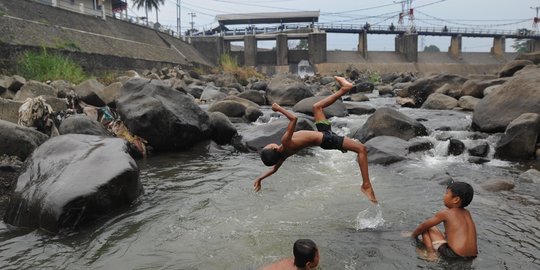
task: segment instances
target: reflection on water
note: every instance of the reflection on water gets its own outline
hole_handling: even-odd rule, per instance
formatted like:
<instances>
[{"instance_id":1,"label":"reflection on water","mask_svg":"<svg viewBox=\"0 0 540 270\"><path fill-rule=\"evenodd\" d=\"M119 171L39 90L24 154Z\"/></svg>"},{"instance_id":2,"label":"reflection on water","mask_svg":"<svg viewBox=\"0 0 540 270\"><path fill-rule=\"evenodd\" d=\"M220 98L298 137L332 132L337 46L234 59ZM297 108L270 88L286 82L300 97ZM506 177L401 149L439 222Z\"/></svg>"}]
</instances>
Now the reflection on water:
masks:
<instances>
[{"instance_id":1,"label":"reflection on water","mask_svg":"<svg viewBox=\"0 0 540 270\"><path fill-rule=\"evenodd\" d=\"M540 189L537 184L516 182L515 190L495 193L483 190L479 185L486 180L495 178L516 179L521 171L515 164L497 161L482 165L468 164L466 156L449 157L440 148L389 166L370 165L370 174L380 206L371 204L360 191L361 178L354 154L315 148L288 159L278 172L263 182L262 192L256 194L252 189L253 180L266 169L255 153L239 153L229 146L222 147L207 143L187 152L156 156L139 162L145 194L127 211L104 219L78 233L63 233L53 238L38 231L27 233L11 232L0 222L0 266L4 269L253 269L291 255L292 243L299 238L311 238L318 244L321 254L321 269L537 269L540 262ZM414 240L400 236L402 231L409 231L444 207L441 200L446 188L431 179L435 175L446 173L459 181L468 181L475 189L475 196L469 208L478 228L479 257L468 264L452 262L426 262L417 257ZM362 125L368 116L353 116L338 120L347 124L347 128ZM471 118L463 118L446 122L455 127L467 126ZM416 117L429 118L429 112L415 111ZM439 116L444 123L446 115Z\"/></svg>"}]
</instances>

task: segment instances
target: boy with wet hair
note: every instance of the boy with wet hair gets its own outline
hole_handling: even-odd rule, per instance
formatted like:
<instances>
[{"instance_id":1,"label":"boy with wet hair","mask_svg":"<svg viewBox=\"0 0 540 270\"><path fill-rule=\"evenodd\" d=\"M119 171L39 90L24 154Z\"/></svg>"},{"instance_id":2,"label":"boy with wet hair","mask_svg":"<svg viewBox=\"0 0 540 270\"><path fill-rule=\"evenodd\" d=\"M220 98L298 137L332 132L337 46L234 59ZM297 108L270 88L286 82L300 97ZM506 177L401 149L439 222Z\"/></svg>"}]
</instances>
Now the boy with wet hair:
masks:
<instances>
[{"instance_id":1,"label":"boy with wet hair","mask_svg":"<svg viewBox=\"0 0 540 270\"><path fill-rule=\"evenodd\" d=\"M293 252L294 258L287 258L267 266L260 270L289 270L306 269L304 270L313 269L317 269L319 262L319 253L318 249L316 245L312 240L308 239L299 239L294 243L293 248Z\"/></svg>"},{"instance_id":2,"label":"boy with wet hair","mask_svg":"<svg viewBox=\"0 0 540 270\"><path fill-rule=\"evenodd\" d=\"M363 180L361 190L373 204L377 202L369 177L368 170L367 152L366 148L362 143L346 137L339 136L331 131L331 123L327 119L323 111L324 108L329 106L346 93L352 88L352 84L342 77L335 76L335 80L339 83L340 89L336 92L313 104L313 113L316 127L318 131L313 131L303 130L295 132L297 118L293 113L288 111L275 103L272 106L272 110L281 113L287 117L290 121L284 134L281 140L281 145L275 144L269 144L265 146L261 152L261 159L266 166L273 166L269 170L256 179L254 183L254 189L258 192L261 188L261 184L262 180L276 172L287 158L304 148L312 146L319 146L324 149L336 149L345 152L349 150L357 153L357 160Z\"/></svg>"},{"instance_id":3,"label":"boy with wet hair","mask_svg":"<svg viewBox=\"0 0 540 270\"><path fill-rule=\"evenodd\" d=\"M472 200L474 192L472 187L468 183L462 182L453 182L448 185L446 192L443 197L443 202L447 208L438 212L431 218L419 225L412 233L412 237L416 239L420 235L422 235L422 241L426 248L428 253L428 258L436 258L438 252L443 258L471 260L477 256L477 240L476 227L469 211L465 207L469 205ZM441 233L436 226L443 222L445 230L445 234Z\"/></svg>"}]
</instances>

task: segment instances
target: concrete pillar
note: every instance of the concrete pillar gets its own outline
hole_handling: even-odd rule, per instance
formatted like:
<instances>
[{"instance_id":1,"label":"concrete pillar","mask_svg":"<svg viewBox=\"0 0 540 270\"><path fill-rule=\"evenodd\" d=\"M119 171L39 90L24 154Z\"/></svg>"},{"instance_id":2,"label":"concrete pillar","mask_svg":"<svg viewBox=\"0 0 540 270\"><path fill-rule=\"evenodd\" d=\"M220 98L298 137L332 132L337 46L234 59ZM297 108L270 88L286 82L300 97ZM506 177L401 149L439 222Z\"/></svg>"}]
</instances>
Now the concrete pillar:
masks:
<instances>
[{"instance_id":1,"label":"concrete pillar","mask_svg":"<svg viewBox=\"0 0 540 270\"><path fill-rule=\"evenodd\" d=\"M231 42L229 41L224 40L223 43L223 53L230 53L231 51Z\"/></svg>"},{"instance_id":2,"label":"concrete pillar","mask_svg":"<svg viewBox=\"0 0 540 270\"><path fill-rule=\"evenodd\" d=\"M278 34L276 37L276 57L277 57L276 61L276 65L280 66L287 65L288 65L288 39L286 34Z\"/></svg>"},{"instance_id":3,"label":"concrete pillar","mask_svg":"<svg viewBox=\"0 0 540 270\"><path fill-rule=\"evenodd\" d=\"M369 58L368 57L367 42L367 31L363 31L360 33L359 34L358 53L365 59Z\"/></svg>"},{"instance_id":4,"label":"concrete pillar","mask_svg":"<svg viewBox=\"0 0 540 270\"><path fill-rule=\"evenodd\" d=\"M106 11L105 0L103 0L101 3L102 19L105 20L106 20Z\"/></svg>"},{"instance_id":5,"label":"concrete pillar","mask_svg":"<svg viewBox=\"0 0 540 270\"><path fill-rule=\"evenodd\" d=\"M413 62L417 62L418 58L418 34L414 33L410 34L406 34L398 35L395 40L395 48L396 52L402 53L405 57L407 61Z\"/></svg>"},{"instance_id":6,"label":"concrete pillar","mask_svg":"<svg viewBox=\"0 0 540 270\"><path fill-rule=\"evenodd\" d=\"M257 41L255 36L253 35L245 35L244 38L244 65L247 66L256 66L257 62Z\"/></svg>"},{"instance_id":7,"label":"concrete pillar","mask_svg":"<svg viewBox=\"0 0 540 270\"><path fill-rule=\"evenodd\" d=\"M498 57L504 57L505 51L505 37L503 36L499 37L495 37L493 41L493 46L491 49L491 53Z\"/></svg>"},{"instance_id":8,"label":"concrete pillar","mask_svg":"<svg viewBox=\"0 0 540 270\"><path fill-rule=\"evenodd\" d=\"M80 13L84 14L85 13L84 10L84 4L82 3L80 3L79 6Z\"/></svg>"},{"instance_id":9,"label":"concrete pillar","mask_svg":"<svg viewBox=\"0 0 540 270\"><path fill-rule=\"evenodd\" d=\"M527 41L527 44L529 52L535 52L540 51L540 40L532 40L532 39Z\"/></svg>"},{"instance_id":10,"label":"concrete pillar","mask_svg":"<svg viewBox=\"0 0 540 270\"><path fill-rule=\"evenodd\" d=\"M57 7L57 0L52 0L52 2L51 2L53 7Z\"/></svg>"},{"instance_id":11,"label":"concrete pillar","mask_svg":"<svg viewBox=\"0 0 540 270\"><path fill-rule=\"evenodd\" d=\"M308 50L309 60L310 64L317 64L326 62L327 58L327 48L326 33L316 32L318 33L308 33Z\"/></svg>"},{"instance_id":12,"label":"concrete pillar","mask_svg":"<svg viewBox=\"0 0 540 270\"><path fill-rule=\"evenodd\" d=\"M457 59L461 56L462 46L462 36L460 35L456 35L458 36L451 36L451 43L449 48L448 51L451 57Z\"/></svg>"}]
</instances>

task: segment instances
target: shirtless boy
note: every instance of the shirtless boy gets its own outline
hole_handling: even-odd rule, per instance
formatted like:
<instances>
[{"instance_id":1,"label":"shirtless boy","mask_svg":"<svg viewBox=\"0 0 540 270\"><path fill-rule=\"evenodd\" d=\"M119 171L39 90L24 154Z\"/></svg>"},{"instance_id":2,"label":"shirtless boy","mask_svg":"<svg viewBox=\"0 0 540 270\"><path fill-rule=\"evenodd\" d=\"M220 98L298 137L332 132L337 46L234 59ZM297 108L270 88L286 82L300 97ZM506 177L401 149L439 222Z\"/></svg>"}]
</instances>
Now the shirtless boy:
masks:
<instances>
[{"instance_id":1,"label":"shirtless boy","mask_svg":"<svg viewBox=\"0 0 540 270\"><path fill-rule=\"evenodd\" d=\"M294 243L293 250L294 258L289 258L276 262L261 269L262 270L289 270L306 269L304 270L312 269L316 269L319 263L319 253L318 249L316 245L312 240L308 239L299 239Z\"/></svg>"},{"instance_id":2,"label":"shirtless boy","mask_svg":"<svg viewBox=\"0 0 540 270\"><path fill-rule=\"evenodd\" d=\"M443 202L447 208L438 212L431 218L419 225L412 233L412 237L416 239L420 235L422 235L422 240L427 249L429 258L435 257L438 251L440 255L446 258L463 259L467 260L477 257L477 237L475 224L472 219L470 212L464 208L472 201L474 191L470 185L464 182L453 182L447 188L446 192L443 197ZM440 232L436 226L442 222L444 223L445 235Z\"/></svg>"},{"instance_id":3,"label":"shirtless boy","mask_svg":"<svg viewBox=\"0 0 540 270\"><path fill-rule=\"evenodd\" d=\"M265 146L261 152L261 158L264 164L272 167L255 180L253 188L257 191L261 190L261 181L276 172L287 158L304 148L312 146L319 146L324 149L335 149L345 151L349 150L357 153L357 160L363 180L361 190L372 203L378 203L369 178L368 169L367 152L366 148L362 143L346 137L339 136L331 131L331 123L327 119L323 111L324 108L329 106L346 93L352 88L352 84L342 77L336 77L335 78L340 85L340 89L336 92L313 104L313 112L316 126L318 131L311 131L303 130L295 132L297 118L293 113L286 110L274 102L272 106L272 110L279 112L286 116L290 121L286 130L281 140L281 145L275 144L269 144Z\"/></svg>"}]
</instances>

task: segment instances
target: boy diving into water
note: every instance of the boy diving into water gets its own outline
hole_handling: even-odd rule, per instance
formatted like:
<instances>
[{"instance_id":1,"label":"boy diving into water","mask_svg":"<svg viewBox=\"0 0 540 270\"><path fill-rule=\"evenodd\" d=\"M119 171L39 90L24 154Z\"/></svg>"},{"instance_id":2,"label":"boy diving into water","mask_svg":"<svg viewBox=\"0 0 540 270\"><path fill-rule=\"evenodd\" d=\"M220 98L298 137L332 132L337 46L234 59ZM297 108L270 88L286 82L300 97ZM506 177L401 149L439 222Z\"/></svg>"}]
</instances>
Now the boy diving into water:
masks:
<instances>
[{"instance_id":1,"label":"boy diving into water","mask_svg":"<svg viewBox=\"0 0 540 270\"><path fill-rule=\"evenodd\" d=\"M342 77L336 77L335 78L340 85L340 89L336 92L313 104L313 112L316 126L318 131L311 131L303 130L295 132L297 117L292 113L275 103L272 106L272 110L279 112L286 116L290 121L284 135L281 140L281 145L275 144L269 144L265 146L261 152L261 158L264 164L272 167L255 180L254 187L255 191L260 191L262 180L276 172L287 158L304 148L312 146L319 146L324 149L336 149L344 152L348 150L357 153L357 160L363 181L361 186L361 190L372 203L378 203L369 178L368 170L367 151L363 144L347 137L339 136L331 131L331 123L326 118L323 109L331 105L339 98L345 94L352 88L352 84Z\"/></svg>"}]
</instances>

